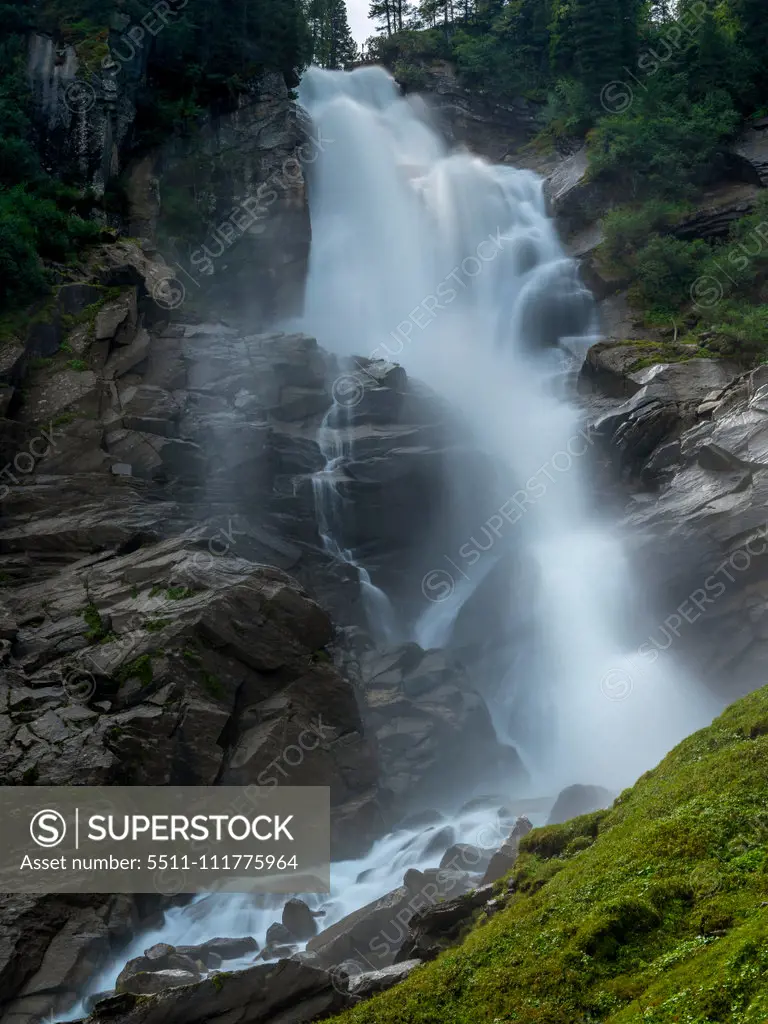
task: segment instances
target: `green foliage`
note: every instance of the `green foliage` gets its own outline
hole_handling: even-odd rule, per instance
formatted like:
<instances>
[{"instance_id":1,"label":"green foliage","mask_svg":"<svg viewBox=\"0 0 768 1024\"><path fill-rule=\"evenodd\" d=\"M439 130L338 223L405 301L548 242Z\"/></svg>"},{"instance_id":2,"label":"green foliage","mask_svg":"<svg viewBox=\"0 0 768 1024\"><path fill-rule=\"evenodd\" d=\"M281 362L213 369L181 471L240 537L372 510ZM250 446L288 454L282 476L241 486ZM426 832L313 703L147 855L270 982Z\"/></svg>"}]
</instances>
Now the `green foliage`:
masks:
<instances>
[{"instance_id":1,"label":"green foliage","mask_svg":"<svg viewBox=\"0 0 768 1024\"><path fill-rule=\"evenodd\" d=\"M171 619L158 618L156 619L150 619L145 622L144 627L148 632L161 632L166 626L170 624Z\"/></svg>"},{"instance_id":2,"label":"green foliage","mask_svg":"<svg viewBox=\"0 0 768 1024\"><path fill-rule=\"evenodd\" d=\"M130 679L134 678L138 679L142 687L149 686L153 679L153 671L150 654L144 654L123 666L118 672L115 677L118 684L124 683Z\"/></svg>"},{"instance_id":3,"label":"green foliage","mask_svg":"<svg viewBox=\"0 0 768 1024\"><path fill-rule=\"evenodd\" d=\"M170 600L185 600L195 596L196 591L190 588L182 586L168 588L165 592L166 597Z\"/></svg>"},{"instance_id":4,"label":"green foliage","mask_svg":"<svg viewBox=\"0 0 768 1024\"><path fill-rule=\"evenodd\" d=\"M358 57L357 47L348 24L345 0L308 0L306 11L311 39L313 62L322 67L333 69L343 68L353 63Z\"/></svg>"},{"instance_id":5,"label":"green foliage","mask_svg":"<svg viewBox=\"0 0 768 1024\"><path fill-rule=\"evenodd\" d=\"M655 235L636 254L634 258L636 280L631 290L632 300L644 308L672 312L686 304L690 299L692 285L701 275L705 262L711 255L711 248L701 240L689 242L672 237Z\"/></svg>"},{"instance_id":6,"label":"green foliage","mask_svg":"<svg viewBox=\"0 0 768 1024\"><path fill-rule=\"evenodd\" d=\"M101 643L110 634L95 604L91 603L84 608L81 613L87 627L86 638L95 643Z\"/></svg>"},{"instance_id":7,"label":"green foliage","mask_svg":"<svg viewBox=\"0 0 768 1024\"><path fill-rule=\"evenodd\" d=\"M645 245L651 235L668 230L681 220L688 209L685 205L655 200L650 201L638 207L621 207L609 212L602 222L604 240L601 246L601 257L611 265L623 269L634 269L634 254Z\"/></svg>"},{"instance_id":8,"label":"green foliage","mask_svg":"<svg viewBox=\"0 0 768 1024\"><path fill-rule=\"evenodd\" d=\"M224 698L224 689L218 678L213 674L206 671L201 671L201 681L204 688L209 695L217 699Z\"/></svg>"},{"instance_id":9,"label":"green foliage","mask_svg":"<svg viewBox=\"0 0 768 1024\"><path fill-rule=\"evenodd\" d=\"M768 1010L768 917L766 913L768 820L763 796L768 765L768 687L739 700L708 728L689 737L618 799L611 810L533 832L524 840L513 875L516 885L505 908L489 919L479 919L464 941L413 972L405 982L333 1019L336 1024L472 1024L480 1021L519 1024L764 1024ZM573 854L570 844L580 831L593 841Z\"/></svg>"},{"instance_id":10,"label":"green foliage","mask_svg":"<svg viewBox=\"0 0 768 1024\"><path fill-rule=\"evenodd\" d=\"M716 179L722 168L722 155L726 144L738 130L741 121L727 93L717 90L700 102L692 102L682 89L685 83L680 81L664 89L647 93L625 113L603 118L589 136L590 172L594 178L607 178L621 183L631 197L652 196L657 199L675 199L692 194L693 189Z\"/></svg>"}]
</instances>

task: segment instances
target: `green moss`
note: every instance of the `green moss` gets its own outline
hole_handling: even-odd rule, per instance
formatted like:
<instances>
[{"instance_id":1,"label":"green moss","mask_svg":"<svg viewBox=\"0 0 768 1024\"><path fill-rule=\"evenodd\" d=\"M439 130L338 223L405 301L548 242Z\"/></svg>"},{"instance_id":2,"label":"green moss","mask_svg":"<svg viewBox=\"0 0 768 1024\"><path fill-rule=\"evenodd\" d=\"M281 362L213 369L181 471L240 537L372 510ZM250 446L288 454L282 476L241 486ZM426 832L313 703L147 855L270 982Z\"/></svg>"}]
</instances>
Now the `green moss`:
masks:
<instances>
[{"instance_id":1,"label":"green moss","mask_svg":"<svg viewBox=\"0 0 768 1024\"><path fill-rule=\"evenodd\" d=\"M412 973L404 983L334 1018L340 1024L591 1024L764 1024L768 1017L768 823L765 796L768 773L768 687L739 700L709 727L688 738L617 800L613 809L533 831L521 842L521 854L511 876L517 884L506 907L487 921L478 920L464 941Z\"/></svg>"},{"instance_id":2,"label":"green moss","mask_svg":"<svg viewBox=\"0 0 768 1024\"><path fill-rule=\"evenodd\" d=\"M28 368L30 371L34 371L44 369L52 365L53 361L52 357L34 357L29 361Z\"/></svg>"},{"instance_id":3,"label":"green moss","mask_svg":"<svg viewBox=\"0 0 768 1024\"><path fill-rule=\"evenodd\" d=\"M150 654L144 654L123 666L118 672L115 677L116 681L121 684L132 678L138 678L143 688L150 685L153 679L153 672Z\"/></svg>"},{"instance_id":4,"label":"green moss","mask_svg":"<svg viewBox=\"0 0 768 1024\"><path fill-rule=\"evenodd\" d=\"M168 588L165 592L165 596L170 600L185 600L195 596L196 591L190 588L181 586Z\"/></svg>"},{"instance_id":5,"label":"green moss","mask_svg":"<svg viewBox=\"0 0 768 1024\"><path fill-rule=\"evenodd\" d=\"M61 414L52 421L52 426L55 427L64 426L72 423L77 419L77 415L73 411L68 411Z\"/></svg>"},{"instance_id":6,"label":"green moss","mask_svg":"<svg viewBox=\"0 0 768 1024\"><path fill-rule=\"evenodd\" d=\"M182 653L184 658L195 664L199 664L202 660L200 653L190 648L185 648Z\"/></svg>"},{"instance_id":7,"label":"green moss","mask_svg":"<svg viewBox=\"0 0 768 1024\"><path fill-rule=\"evenodd\" d=\"M159 632L172 622L170 619L159 618L157 619L150 619L144 624L144 628L149 632Z\"/></svg>"},{"instance_id":8,"label":"green moss","mask_svg":"<svg viewBox=\"0 0 768 1024\"><path fill-rule=\"evenodd\" d=\"M77 359L72 359L67 362L67 367L72 370L80 371L84 371L88 369L88 365L83 359L75 358Z\"/></svg>"},{"instance_id":9,"label":"green moss","mask_svg":"<svg viewBox=\"0 0 768 1024\"><path fill-rule=\"evenodd\" d=\"M209 695L215 698L220 699L224 697L224 689L218 678L213 674L206 671L201 671L201 682L204 688Z\"/></svg>"},{"instance_id":10,"label":"green moss","mask_svg":"<svg viewBox=\"0 0 768 1024\"><path fill-rule=\"evenodd\" d=\"M95 604L91 603L83 609L80 613L84 619L87 627L86 636L89 640L95 643L99 643L103 642L109 638L116 638L115 634L111 633L107 628Z\"/></svg>"},{"instance_id":11,"label":"green moss","mask_svg":"<svg viewBox=\"0 0 768 1024\"><path fill-rule=\"evenodd\" d=\"M162 593L163 593L163 587L159 585L154 585L151 589L149 593L149 597L152 598Z\"/></svg>"}]
</instances>

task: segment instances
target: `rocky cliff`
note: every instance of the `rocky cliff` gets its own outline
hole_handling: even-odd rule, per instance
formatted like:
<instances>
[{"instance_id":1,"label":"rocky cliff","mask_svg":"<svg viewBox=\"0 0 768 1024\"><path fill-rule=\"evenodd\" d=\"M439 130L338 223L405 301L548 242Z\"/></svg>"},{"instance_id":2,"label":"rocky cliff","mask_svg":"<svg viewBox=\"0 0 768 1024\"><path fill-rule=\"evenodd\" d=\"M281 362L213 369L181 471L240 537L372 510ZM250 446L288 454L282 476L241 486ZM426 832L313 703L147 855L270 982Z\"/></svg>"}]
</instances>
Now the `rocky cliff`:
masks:
<instances>
[{"instance_id":1,"label":"rocky cliff","mask_svg":"<svg viewBox=\"0 0 768 1024\"><path fill-rule=\"evenodd\" d=\"M239 94L232 110L202 110L181 130L150 139L138 139L137 105L146 87L147 46L138 45L127 15L117 15L105 38L71 47L39 33L31 34L27 69L40 148L46 168L91 188L98 197L111 189L110 224L157 247L180 281L172 303L205 298L206 306L247 311L256 326L300 310L310 233L303 168L311 165L324 141L312 138L280 73L264 73Z\"/></svg>"}]
</instances>

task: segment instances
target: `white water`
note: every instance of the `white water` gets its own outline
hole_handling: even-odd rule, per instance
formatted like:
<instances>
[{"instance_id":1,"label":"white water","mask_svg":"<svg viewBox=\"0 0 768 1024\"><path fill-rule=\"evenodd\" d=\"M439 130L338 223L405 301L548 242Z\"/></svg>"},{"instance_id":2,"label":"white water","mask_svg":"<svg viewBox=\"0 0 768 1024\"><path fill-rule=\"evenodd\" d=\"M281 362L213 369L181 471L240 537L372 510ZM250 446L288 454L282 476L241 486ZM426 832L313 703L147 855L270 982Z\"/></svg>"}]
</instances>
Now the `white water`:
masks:
<instances>
[{"instance_id":1,"label":"white water","mask_svg":"<svg viewBox=\"0 0 768 1024\"><path fill-rule=\"evenodd\" d=\"M313 236L304 325L326 347L343 355L395 360L451 402L474 431L475 444L507 468L510 499L503 513L478 503L474 536L449 540L440 568L453 590L443 603L426 602L410 633L423 644L444 645L463 604L469 600L502 551L495 542L512 538L530 555L537 570L525 598L536 622L526 650L527 679L512 681L507 706L502 695L495 707L497 733L527 749L534 777L550 791L574 782L600 783L614 790L632 782L691 730L705 723L716 710L667 658L653 664L627 652L620 638L623 620L634 599L621 543L591 510L585 476L589 442L580 432L579 411L557 389L562 377L562 346L584 350L593 329L593 306L546 213L541 181L531 172L489 164L465 153L451 153L381 67L367 67L348 73L309 69L300 86L300 98L325 142L312 168L310 198ZM543 721L535 744L505 710L520 706L521 692ZM467 546L484 550L462 561Z\"/></svg>"},{"instance_id":2,"label":"white water","mask_svg":"<svg viewBox=\"0 0 768 1024\"><path fill-rule=\"evenodd\" d=\"M517 599L533 612L522 677L510 666L507 691L495 697L491 707L500 738L517 744L533 773L535 789L551 793L573 782L602 784L616 792L658 761L681 737L707 722L716 711L666 655L653 664L626 650L619 639L622 613L632 605L631 583L621 545L590 507L585 479L586 448L577 410L561 394L563 364L555 344L584 350L592 327L591 303L546 214L541 182L530 172L491 166L470 155L451 153L380 68L364 68L350 74L309 70L299 94L326 142L313 168L311 199L313 238L304 327L338 354L394 359L453 403L474 430L476 444L505 466L512 503L505 511L477 506L477 531L448 545L440 570L450 574L455 588L444 602L428 603L409 631L424 647L446 644L458 614L502 554L493 541L512 537L532 558L537 570ZM332 866L332 898L307 897L312 906L324 906L326 926L400 884L406 869L437 866L439 854L424 852L435 828L398 831L377 842L365 858ZM169 912L162 929L140 937L88 989L92 992L111 987L125 961L156 941L191 945L216 935L255 935L262 943L267 926L280 916L280 900L266 906L244 896L215 896ZM319 433L326 466L313 479L319 529L328 553L357 569L367 610L382 643L392 642L400 632L389 601L339 539L340 505L338 474L348 456L348 426L336 405ZM448 818L455 840L490 847L496 814L462 811ZM466 545L484 552L475 559L459 555Z\"/></svg>"},{"instance_id":3,"label":"white water","mask_svg":"<svg viewBox=\"0 0 768 1024\"><path fill-rule=\"evenodd\" d=\"M313 475L312 481L318 530L325 550L331 557L352 567L357 573L370 632L375 642L382 646L396 645L400 636L394 609L384 592L373 584L366 568L357 561L352 550L343 546L338 537L342 515L343 500L338 489L338 476L343 472L344 464L351 456L351 445L347 438L349 430L348 409L335 401L324 417L318 436L318 443L325 462L324 468Z\"/></svg>"}]
</instances>

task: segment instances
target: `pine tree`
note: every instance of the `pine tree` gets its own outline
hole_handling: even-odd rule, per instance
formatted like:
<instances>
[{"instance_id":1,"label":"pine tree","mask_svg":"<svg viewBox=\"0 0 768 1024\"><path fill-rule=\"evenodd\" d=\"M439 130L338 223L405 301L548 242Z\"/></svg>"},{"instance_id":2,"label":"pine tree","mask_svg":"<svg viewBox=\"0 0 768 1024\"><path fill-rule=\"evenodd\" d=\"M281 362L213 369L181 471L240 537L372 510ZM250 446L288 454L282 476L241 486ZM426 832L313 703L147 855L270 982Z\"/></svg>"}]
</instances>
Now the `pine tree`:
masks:
<instances>
[{"instance_id":1,"label":"pine tree","mask_svg":"<svg viewBox=\"0 0 768 1024\"><path fill-rule=\"evenodd\" d=\"M312 38L313 61L320 66L331 69L340 69L352 64L358 57L358 50L349 27L345 0L309 0L309 5L306 12Z\"/></svg>"},{"instance_id":2,"label":"pine tree","mask_svg":"<svg viewBox=\"0 0 768 1024\"><path fill-rule=\"evenodd\" d=\"M390 36L397 30L397 23L395 17L395 9L394 0L371 0L369 8L368 17L373 21L377 23L377 31L382 32L386 31L386 36Z\"/></svg>"}]
</instances>

